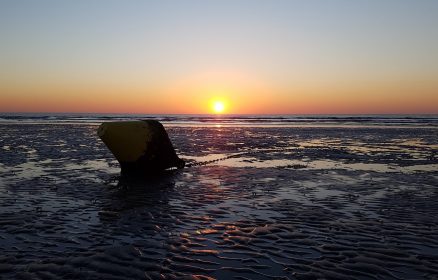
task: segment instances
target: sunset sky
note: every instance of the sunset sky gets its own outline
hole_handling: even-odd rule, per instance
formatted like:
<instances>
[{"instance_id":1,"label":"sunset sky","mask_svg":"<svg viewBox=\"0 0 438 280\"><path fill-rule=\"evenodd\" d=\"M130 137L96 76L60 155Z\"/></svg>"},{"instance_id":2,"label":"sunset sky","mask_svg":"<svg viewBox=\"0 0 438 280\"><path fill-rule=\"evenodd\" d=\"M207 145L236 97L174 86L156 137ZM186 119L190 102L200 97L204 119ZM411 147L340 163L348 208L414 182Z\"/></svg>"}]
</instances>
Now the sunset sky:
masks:
<instances>
[{"instance_id":1,"label":"sunset sky","mask_svg":"<svg viewBox=\"0 0 438 280\"><path fill-rule=\"evenodd\" d=\"M44 1L0 0L0 112L86 112L191 114L212 113L212 104L219 100L225 104L224 113L245 114L438 113L438 0L377 0L373 1L329 0L294 1L290 0L228 0L214 1L204 0L116 1L106 0Z\"/></svg>"}]
</instances>

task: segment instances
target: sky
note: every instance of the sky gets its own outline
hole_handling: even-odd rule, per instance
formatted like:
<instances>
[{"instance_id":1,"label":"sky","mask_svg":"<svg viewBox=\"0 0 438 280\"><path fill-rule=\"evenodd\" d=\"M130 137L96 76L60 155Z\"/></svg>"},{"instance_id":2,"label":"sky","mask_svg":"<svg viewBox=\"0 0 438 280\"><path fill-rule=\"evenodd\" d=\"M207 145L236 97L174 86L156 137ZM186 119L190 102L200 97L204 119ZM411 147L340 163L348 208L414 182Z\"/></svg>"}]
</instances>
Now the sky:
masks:
<instances>
[{"instance_id":1,"label":"sky","mask_svg":"<svg viewBox=\"0 0 438 280\"><path fill-rule=\"evenodd\" d=\"M216 100L224 103L224 112L232 114L433 114L438 114L438 0L308 0L304 1L284 0L189 0L125 1L102 0L48 1L0 0L0 112L86 112L109 113L184 114L212 113L212 105Z\"/></svg>"}]
</instances>

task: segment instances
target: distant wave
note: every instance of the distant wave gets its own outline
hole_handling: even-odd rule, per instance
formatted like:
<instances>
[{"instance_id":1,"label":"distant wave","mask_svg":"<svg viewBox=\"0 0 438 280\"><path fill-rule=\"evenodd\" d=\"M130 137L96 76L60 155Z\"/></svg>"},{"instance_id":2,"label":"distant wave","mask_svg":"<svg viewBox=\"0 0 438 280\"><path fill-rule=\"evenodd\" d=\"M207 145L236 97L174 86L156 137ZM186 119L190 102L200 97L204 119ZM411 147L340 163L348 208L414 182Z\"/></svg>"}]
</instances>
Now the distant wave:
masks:
<instances>
[{"instance_id":1,"label":"distant wave","mask_svg":"<svg viewBox=\"0 0 438 280\"><path fill-rule=\"evenodd\" d=\"M51 114L47 113L0 113L0 123L45 123L49 124L70 123L96 124L109 121L123 121L141 119L153 119L158 120L168 125L185 125L189 126L200 125L231 125L268 126L272 125L279 126L307 126L305 125L319 126L339 125L346 126L417 126L438 127L438 115L159 115L125 114L67 114L55 113Z\"/></svg>"}]
</instances>

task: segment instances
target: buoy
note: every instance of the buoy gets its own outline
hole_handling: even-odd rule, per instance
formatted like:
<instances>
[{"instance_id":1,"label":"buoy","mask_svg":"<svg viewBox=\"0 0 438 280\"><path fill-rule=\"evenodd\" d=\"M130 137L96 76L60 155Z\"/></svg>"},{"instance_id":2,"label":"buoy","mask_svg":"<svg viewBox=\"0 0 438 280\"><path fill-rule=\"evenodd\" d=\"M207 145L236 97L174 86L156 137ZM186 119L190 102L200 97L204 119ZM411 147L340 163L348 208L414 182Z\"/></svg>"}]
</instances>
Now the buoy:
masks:
<instances>
[{"instance_id":1,"label":"buoy","mask_svg":"<svg viewBox=\"0 0 438 280\"><path fill-rule=\"evenodd\" d=\"M131 121L109 122L102 123L99 127L97 133L101 139L119 162L121 166L121 171L122 175L132 174L139 175L153 175L160 171L175 167L179 169L185 167L185 162L178 157L165 129L159 121L153 120L142 120L140 121Z\"/></svg>"}]
</instances>

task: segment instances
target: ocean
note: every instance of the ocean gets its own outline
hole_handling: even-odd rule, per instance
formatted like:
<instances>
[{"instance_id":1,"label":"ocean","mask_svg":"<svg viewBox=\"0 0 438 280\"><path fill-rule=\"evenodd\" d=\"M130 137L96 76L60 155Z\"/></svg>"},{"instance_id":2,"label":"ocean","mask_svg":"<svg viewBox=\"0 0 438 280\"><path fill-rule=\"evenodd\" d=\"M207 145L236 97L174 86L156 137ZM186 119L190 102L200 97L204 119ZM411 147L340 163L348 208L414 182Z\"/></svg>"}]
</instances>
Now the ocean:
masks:
<instances>
[{"instance_id":1,"label":"ocean","mask_svg":"<svg viewBox=\"0 0 438 280\"><path fill-rule=\"evenodd\" d=\"M167 114L159 115L137 114L104 114L82 113L0 113L0 124L13 123L56 123L60 124L73 123L80 123L97 124L108 121L123 121L141 119L151 119L158 120L166 125L195 126L221 125L230 126L399 126L410 127L415 126L438 127L438 115L177 115Z\"/></svg>"}]
</instances>

